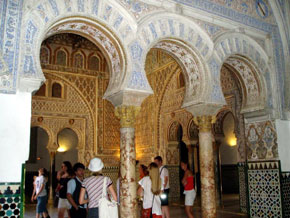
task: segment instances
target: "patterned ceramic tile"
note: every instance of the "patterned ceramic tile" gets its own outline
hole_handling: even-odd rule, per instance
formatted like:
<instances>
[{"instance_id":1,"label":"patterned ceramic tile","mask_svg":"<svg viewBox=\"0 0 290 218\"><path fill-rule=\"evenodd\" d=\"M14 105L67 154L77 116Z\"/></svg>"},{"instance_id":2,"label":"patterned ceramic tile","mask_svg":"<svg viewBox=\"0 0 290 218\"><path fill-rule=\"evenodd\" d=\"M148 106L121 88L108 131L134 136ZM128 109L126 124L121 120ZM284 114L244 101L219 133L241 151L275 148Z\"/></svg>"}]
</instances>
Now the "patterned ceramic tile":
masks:
<instances>
[{"instance_id":1,"label":"patterned ceramic tile","mask_svg":"<svg viewBox=\"0 0 290 218\"><path fill-rule=\"evenodd\" d=\"M21 210L21 201L20 188L20 184L18 183L13 183L9 184L5 183L1 183L0 186L0 217L2 218L6 218L11 217L20 218Z\"/></svg>"},{"instance_id":2,"label":"patterned ceramic tile","mask_svg":"<svg viewBox=\"0 0 290 218\"><path fill-rule=\"evenodd\" d=\"M279 162L257 162L255 163L248 163L248 173L247 171L248 177L249 197L250 217L265 218L263 217L274 218L282 218L282 201L281 197L280 176Z\"/></svg>"},{"instance_id":3,"label":"patterned ceramic tile","mask_svg":"<svg viewBox=\"0 0 290 218\"><path fill-rule=\"evenodd\" d=\"M282 172L281 182L282 186L282 190L283 196L282 194L283 199L283 203L284 217L290 217L290 172Z\"/></svg>"},{"instance_id":4,"label":"patterned ceramic tile","mask_svg":"<svg viewBox=\"0 0 290 218\"><path fill-rule=\"evenodd\" d=\"M238 163L238 168L239 180L239 184L240 202L240 208L241 212L246 213L247 213L247 190L246 173L246 168L245 163Z\"/></svg>"}]
</instances>

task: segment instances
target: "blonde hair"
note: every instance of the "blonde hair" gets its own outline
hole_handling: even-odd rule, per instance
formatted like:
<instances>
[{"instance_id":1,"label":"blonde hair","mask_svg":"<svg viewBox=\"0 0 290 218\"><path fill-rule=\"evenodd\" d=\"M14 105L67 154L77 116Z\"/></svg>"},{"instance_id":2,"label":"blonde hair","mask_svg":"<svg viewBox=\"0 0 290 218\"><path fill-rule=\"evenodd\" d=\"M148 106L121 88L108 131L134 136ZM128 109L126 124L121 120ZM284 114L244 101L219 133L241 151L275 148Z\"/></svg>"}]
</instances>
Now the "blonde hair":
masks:
<instances>
[{"instance_id":1,"label":"blonde hair","mask_svg":"<svg viewBox=\"0 0 290 218\"><path fill-rule=\"evenodd\" d=\"M161 192L161 181L159 171L159 169L156 163L155 164L154 162L149 165L149 174L152 186L151 184L151 192L155 195L159 195Z\"/></svg>"}]
</instances>

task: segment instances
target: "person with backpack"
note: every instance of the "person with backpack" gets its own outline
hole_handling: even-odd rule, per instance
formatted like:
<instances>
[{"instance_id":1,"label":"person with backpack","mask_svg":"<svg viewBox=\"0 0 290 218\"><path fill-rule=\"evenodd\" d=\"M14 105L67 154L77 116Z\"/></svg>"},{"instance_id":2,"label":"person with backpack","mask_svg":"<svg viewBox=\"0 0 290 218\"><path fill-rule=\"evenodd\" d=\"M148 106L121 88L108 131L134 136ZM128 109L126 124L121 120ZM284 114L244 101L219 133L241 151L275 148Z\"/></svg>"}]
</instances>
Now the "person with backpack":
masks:
<instances>
[{"instance_id":1,"label":"person with backpack","mask_svg":"<svg viewBox=\"0 0 290 218\"><path fill-rule=\"evenodd\" d=\"M80 192L82 185L83 180L84 178L84 174L85 166L81 163L77 163L73 165L73 170L75 174L75 178L70 179L67 185L67 199L71 205L70 212L70 214L71 218L79 218L83 217L85 218L87 214L86 204L80 204L79 201Z\"/></svg>"}]
</instances>

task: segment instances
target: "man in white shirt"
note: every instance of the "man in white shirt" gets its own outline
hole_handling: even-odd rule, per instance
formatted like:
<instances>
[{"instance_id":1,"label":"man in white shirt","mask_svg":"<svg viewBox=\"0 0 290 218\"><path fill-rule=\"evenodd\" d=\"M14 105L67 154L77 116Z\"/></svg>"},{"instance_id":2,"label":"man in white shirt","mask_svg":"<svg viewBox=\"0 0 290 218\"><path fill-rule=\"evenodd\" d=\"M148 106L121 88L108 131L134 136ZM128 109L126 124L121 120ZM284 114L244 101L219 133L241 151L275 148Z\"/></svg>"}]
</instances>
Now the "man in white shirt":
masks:
<instances>
[{"instance_id":1,"label":"man in white shirt","mask_svg":"<svg viewBox=\"0 0 290 218\"><path fill-rule=\"evenodd\" d=\"M169 187L169 174L168 170L162 163L162 158L161 156L157 156L154 158L154 162L158 165L160 174L160 177L162 181L162 187L163 193L161 196L161 202L163 218L170 218L169 207Z\"/></svg>"}]
</instances>

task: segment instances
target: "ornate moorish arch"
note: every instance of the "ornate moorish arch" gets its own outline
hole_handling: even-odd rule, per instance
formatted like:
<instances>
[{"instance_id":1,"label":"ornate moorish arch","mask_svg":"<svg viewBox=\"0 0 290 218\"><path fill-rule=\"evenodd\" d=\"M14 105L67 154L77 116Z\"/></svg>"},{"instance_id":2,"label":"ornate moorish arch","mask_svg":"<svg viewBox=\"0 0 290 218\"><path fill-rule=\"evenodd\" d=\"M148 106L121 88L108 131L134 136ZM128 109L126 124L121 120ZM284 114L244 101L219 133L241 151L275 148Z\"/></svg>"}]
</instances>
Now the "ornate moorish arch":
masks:
<instances>
[{"instance_id":1,"label":"ornate moorish arch","mask_svg":"<svg viewBox=\"0 0 290 218\"><path fill-rule=\"evenodd\" d=\"M46 132L48 136L48 140L47 147L46 147L48 150L54 146L53 144L54 142L54 135L52 131L49 127L49 126L46 125L42 123L42 119L44 118L40 117L36 118L38 119L32 119L31 126L31 128L35 127L39 127L46 131Z\"/></svg>"},{"instance_id":2,"label":"ornate moorish arch","mask_svg":"<svg viewBox=\"0 0 290 218\"><path fill-rule=\"evenodd\" d=\"M205 60L209 57L213 47L213 43L208 35L196 24L192 21L179 15L167 13L159 14L151 14L139 24L140 27L137 32L138 38L129 44L131 59L133 61L131 73L126 76L127 84L126 89L145 90L152 91L148 84L144 68L145 61L147 54L151 48L156 48L161 49L172 56L181 66L185 78L186 96L183 103L183 107L196 103L206 101L208 93L208 89L205 81L210 81L210 75L206 69Z\"/></svg>"},{"instance_id":3,"label":"ornate moorish arch","mask_svg":"<svg viewBox=\"0 0 290 218\"><path fill-rule=\"evenodd\" d=\"M270 64L268 55L258 43L247 35L236 32L234 33L227 33L219 37L215 41L214 50L212 55L207 62L210 68L213 79L217 85L213 86L211 93L211 97L213 101L220 101L224 99L220 83L220 71L222 66L229 67L233 71L234 71L239 81L242 88L243 98L243 104L242 111L243 113L266 109L273 106L271 92L267 92L266 90L271 90L271 84L270 73L273 66Z\"/></svg>"},{"instance_id":4,"label":"ornate moorish arch","mask_svg":"<svg viewBox=\"0 0 290 218\"><path fill-rule=\"evenodd\" d=\"M43 0L34 5L27 3L24 12L24 21L22 31L22 38L20 46L22 48L20 56L21 61L20 70L22 73L20 81L20 86L33 86L37 89L40 83L45 80L40 65L39 56L41 44L44 39L55 34L67 32L80 35L90 40L94 43L101 49L109 64L109 70L111 75L109 84L105 97L119 91L125 75L126 69L127 55L126 46L124 46L124 42L131 39L136 28L134 25L135 20L119 5L113 1L109 1L95 0L91 1L87 0L81 1L67 1ZM107 10L99 10L107 6Z\"/></svg>"}]
</instances>

